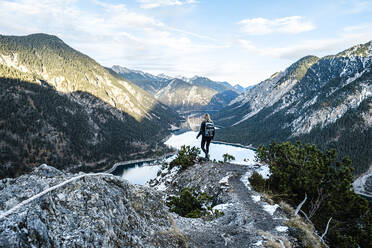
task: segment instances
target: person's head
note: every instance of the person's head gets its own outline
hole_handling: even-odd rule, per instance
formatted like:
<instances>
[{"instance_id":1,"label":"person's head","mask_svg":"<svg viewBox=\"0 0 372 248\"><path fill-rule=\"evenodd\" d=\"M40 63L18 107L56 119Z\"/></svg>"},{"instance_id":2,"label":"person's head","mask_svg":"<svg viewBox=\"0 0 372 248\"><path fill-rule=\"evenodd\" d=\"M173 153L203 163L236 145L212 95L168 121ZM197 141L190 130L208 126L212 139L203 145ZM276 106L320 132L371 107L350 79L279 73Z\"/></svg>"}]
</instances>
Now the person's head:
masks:
<instances>
[{"instance_id":1,"label":"person's head","mask_svg":"<svg viewBox=\"0 0 372 248\"><path fill-rule=\"evenodd\" d=\"M204 116L204 120L208 122L212 121L211 120L210 116L207 112Z\"/></svg>"}]
</instances>

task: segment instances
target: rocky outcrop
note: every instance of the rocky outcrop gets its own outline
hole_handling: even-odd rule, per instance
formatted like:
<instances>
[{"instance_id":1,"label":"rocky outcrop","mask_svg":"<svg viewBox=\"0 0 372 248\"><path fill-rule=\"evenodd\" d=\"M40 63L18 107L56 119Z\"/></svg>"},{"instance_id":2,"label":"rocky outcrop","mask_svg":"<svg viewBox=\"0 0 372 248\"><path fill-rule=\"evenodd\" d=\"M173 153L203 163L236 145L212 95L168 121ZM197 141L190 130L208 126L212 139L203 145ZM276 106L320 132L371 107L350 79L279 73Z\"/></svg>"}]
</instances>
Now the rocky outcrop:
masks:
<instances>
[{"instance_id":1,"label":"rocky outcrop","mask_svg":"<svg viewBox=\"0 0 372 248\"><path fill-rule=\"evenodd\" d=\"M182 247L184 243L183 236L179 234L173 225L172 219L161 201L161 194L147 187L132 185L118 177L108 174L81 174L77 175L67 174L46 165L42 165L34 170L31 174L22 176L16 179L4 179L0 181L0 209L4 212L0 212L0 247ZM45 193L49 188L67 181L68 179L70 182ZM37 194L40 195L27 204L22 205L22 201L29 199ZM12 212L19 204L21 207Z\"/></svg>"},{"instance_id":2,"label":"rocky outcrop","mask_svg":"<svg viewBox=\"0 0 372 248\"><path fill-rule=\"evenodd\" d=\"M67 174L47 165L42 165L29 174L13 179L3 179L0 183L0 247L199 247L265 247L270 244L280 247L301 247L301 229L290 224L294 217L288 211L251 189L247 178L256 170L266 178L269 172L267 166L253 165L241 165L224 163L201 162L182 171L175 167L171 170L163 169L157 178L151 181L148 186L132 185L121 178L105 173L75 174ZM213 198L213 209L225 212L222 216L211 218L186 218L169 211L164 203L168 196L177 195L184 187L193 188L197 192L205 192Z\"/></svg>"},{"instance_id":3,"label":"rocky outcrop","mask_svg":"<svg viewBox=\"0 0 372 248\"><path fill-rule=\"evenodd\" d=\"M248 177L255 171L259 171L262 175L266 177L268 172L268 167L257 165L243 165L224 163L203 162L190 167L182 172L175 168L170 171L166 169L161 172L158 177L149 183L149 185L163 192L167 195L177 195L184 187L195 189L196 192L204 192L213 197L214 204L213 208L224 212L224 215L212 220L185 218L172 213L176 225L186 238L190 247L265 247L266 242L276 243L278 247L296 247L298 244L297 238L291 234L298 232L297 228L288 225L288 222L291 217L276 204L250 188Z\"/></svg>"}]
</instances>

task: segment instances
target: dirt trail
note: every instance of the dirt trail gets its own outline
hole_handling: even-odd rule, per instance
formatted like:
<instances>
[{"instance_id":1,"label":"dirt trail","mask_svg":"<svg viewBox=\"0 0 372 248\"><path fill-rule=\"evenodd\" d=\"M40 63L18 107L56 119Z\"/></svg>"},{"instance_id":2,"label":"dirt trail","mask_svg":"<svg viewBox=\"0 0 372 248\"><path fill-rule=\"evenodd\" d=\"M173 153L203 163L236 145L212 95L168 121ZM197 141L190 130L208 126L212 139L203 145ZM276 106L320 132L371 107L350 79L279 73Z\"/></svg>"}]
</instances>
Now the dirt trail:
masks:
<instances>
[{"instance_id":1,"label":"dirt trail","mask_svg":"<svg viewBox=\"0 0 372 248\"><path fill-rule=\"evenodd\" d=\"M190 247L263 247L263 237L262 232L269 233L274 236L288 237L288 229L285 225L287 218L284 212L276 205L271 205L263 200L260 194L248 188L245 184L246 175L260 168L257 167L232 164L217 164L210 162L198 164L182 172L176 174L171 178L166 178L168 187L164 190L168 194L176 194L181 189L186 187L207 192L209 195L213 195L217 200L217 207L223 210L224 215L211 221L196 219L184 218L172 213L172 216L175 220L176 225L189 241Z\"/></svg>"}]
</instances>

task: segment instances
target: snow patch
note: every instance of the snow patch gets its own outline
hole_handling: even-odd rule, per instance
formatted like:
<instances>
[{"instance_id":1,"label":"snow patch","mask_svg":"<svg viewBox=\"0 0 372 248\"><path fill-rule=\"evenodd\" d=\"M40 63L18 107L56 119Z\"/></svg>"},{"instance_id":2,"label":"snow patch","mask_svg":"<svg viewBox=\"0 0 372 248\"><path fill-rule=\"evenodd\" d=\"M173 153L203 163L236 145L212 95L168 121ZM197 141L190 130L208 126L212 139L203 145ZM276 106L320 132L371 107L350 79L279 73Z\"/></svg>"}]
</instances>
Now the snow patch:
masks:
<instances>
[{"instance_id":1,"label":"snow patch","mask_svg":"<svg viewBox=\"0 0 372 248\"><path fill-rule=\"evenodd\" d=\"M261 240L258 241L253 245L258 246L262 246L263 245L263 241Z\"/></svg>"},{"instance_id":2,"label":"snow patch","mask_svg":"<svg viewBox=\"0 0 372 248\"><path fill-rule=\"evenodd\" d=\"M249 171L247 172L242 176L240 180L241 180L241 182L249 189L247 190L251 190L251 189L250 185L249 180L248 180L252 173L253 172Z\"/></svg>"},{"instance_id":3,"label":"snow patch","mask_svg":"<svg viewBox=\"0 0 372 248\"><path fill-rule=\"evenodd\" d=\"M256 170L264 179L268 179L269 178L271 174L270 169L268 165L262 165Z\"/></svg>"},{"instance_id":4,"label":"snow patch","mask_svg":"<svg viewBox=\"0 0 372 248\"><path fill-rule=\"evenodd\" d=\"M252 195L251 197L254 202L259 202L261 200L261 196L259 195Z\"/></svg>"},{"instance_id":5,"label":"snow patch","mask_svg":"<svg viewBox=\"0 0 372 248\"><path fill-rule=\"evenodd\" d=\"M348 84L352 82L360 77L367 71L368 71L370 70L367 69L363 70L363 71L359 73L360 72L355 73L354 76L350 77L346 80L346 84Z\"/></svg>"},{"instance_id":6,"label":"snow patch","mask_svg":"<svg viewBox=\"0 0 372 248\"><path fill-rule=\"evenodd\" d=\"M266 204L263 205L263 209L271 215L273 215L276 210L279 206L278 204L272 205L266 203Z\"/></svg>"},{"instance_id":7,"label":"snow patch","mask_svg":"<svg viewBox=\"0 0 372 248\"><path fill-rule=\"evenodd\" d=\"M234 205L231 203L224 203L226 204L221 204L217 205L212 208L214 210L222 211L232 207Z\"/></svg>"},{"instance_id":8,"label":"snow patch","mask_svg":"<svg viewBox=\"0 0 372 248\"><path fill-rule=\"evenodd\" d=\"M286 232L288 229L288 227L286 226L277 226L275 229L279 232Z\"/></svg>"},{"instance_id":9,"label":"snow patch","mask_svg":"<svg viewBox=\"0 0 372 248\"><path fill-rule=\"evenodd\" d=\"M219 182L219 184L229 185L228 182L230 175L223 177Z\"/></svg>"}]
</instances>

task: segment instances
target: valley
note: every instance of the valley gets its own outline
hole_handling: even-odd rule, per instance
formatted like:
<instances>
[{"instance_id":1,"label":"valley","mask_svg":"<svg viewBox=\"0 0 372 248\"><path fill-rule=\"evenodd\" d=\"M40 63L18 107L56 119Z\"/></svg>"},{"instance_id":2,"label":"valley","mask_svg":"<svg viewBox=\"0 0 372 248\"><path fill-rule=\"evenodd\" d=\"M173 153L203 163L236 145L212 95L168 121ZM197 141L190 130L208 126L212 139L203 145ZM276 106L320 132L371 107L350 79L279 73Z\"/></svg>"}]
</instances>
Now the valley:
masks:
<instances>
[{"instance_id":1,"label":"valley","mask_svg":"<svg viewBox=\"0 0 372 248\"><path fill-rule=\"evenodd\" d=\"M336 54L323 57L306 56L257 84L246 88L223 81L215 81L203 76L186 77L161 74L156 75L118 65L104 67L88 56L72 48L56 36L38 33L25 36L0 36L0 245L19 247L23 246L40 247L68 246L139 247L211 247L267 247L271 243L279 247L334 247L343 243L357 247L368 247L370 226L370 203L359 195L371 197L372 129L372 41L352 47ZM211 114L217 132L210 148L210 160L206 162L194 147L200 147L200 139L196 138L205 113ZM189 191L188 199L199 200L200 209L192 209L183 215L176 212L189 204L174 205ZM330 234L324 239L318 234L326 228L328 218L333 219ZM300 205L304 195L309 197L300 214L292 208ZM351 224L342 229L344 219Z\"/></svg>"}]
</instances>

